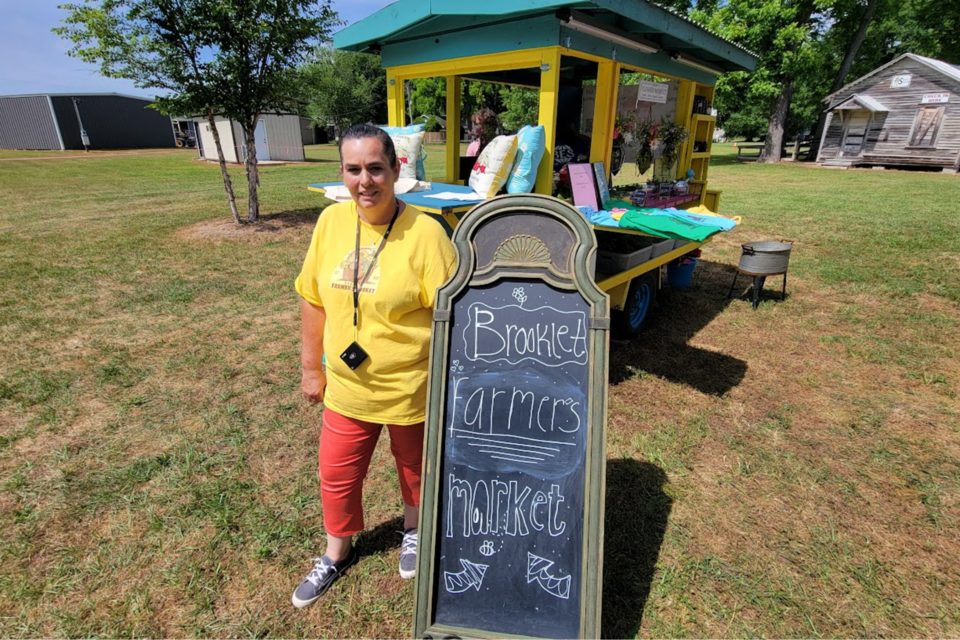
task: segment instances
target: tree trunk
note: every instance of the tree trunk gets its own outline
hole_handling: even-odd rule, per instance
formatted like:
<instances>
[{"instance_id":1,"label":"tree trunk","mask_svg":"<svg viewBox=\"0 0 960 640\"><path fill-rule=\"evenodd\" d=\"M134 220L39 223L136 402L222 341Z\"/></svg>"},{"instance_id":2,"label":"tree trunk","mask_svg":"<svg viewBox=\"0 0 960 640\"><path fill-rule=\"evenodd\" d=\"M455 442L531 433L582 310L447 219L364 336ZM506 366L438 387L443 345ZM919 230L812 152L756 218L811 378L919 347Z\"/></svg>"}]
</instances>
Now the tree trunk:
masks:
<instances>
[{"instance_id":1,"label":"tree trunk","mask_svg":"<svg viewBox=\"0 0 960 640\"><path fill-rule=\"evenodd\" d=\"M849 44L847 51L832 85L829 95L834 93L844 86L844 82L851 69L859 49L864 41L876 11L878 0L867 0L867 4L859 25L858 30ZM819 116L817 124L812 134L812 145L819 146L826 120L826 111L822 111ZM816 149L811 148L811 157L816 157Z\"/></svg>"},{"instance_id":2,"label":"tree trunk","mask_svg":"<svg viewBox=\"0 0 960 640\"><path fill-rule=\"evenodd\" d=\"M783 90L774 102L764 146L758 161L762 163L772 163L781 161L781 151L783 147L786 123L793 91L793 79L784 82Z\"/></svg>"},{"instance_id":3,"label":"tree trunk","mask_svg":"<svg viewBox=\"0 0 960 640\"><path fill-rule=\"evenodd\" d=\"M782 91L775 101L772 108L764 147L757 162L766 163L780 162L787 120L794 86L794 76L784 77ZM809 29L812 15L816 7L815 2L808 0L803 0L799 5L798 11L794 21L798 25L803 25ZM787 48L790 53L796 52L802 46L802 42L796 42Z\"/></svg>"},{"instance_id":4,"label":"tree trunk","mask_svg":"<svg viewBox=\"0 0 960 640\"><path fill-rule=\"evenodd\" d=\"M247 223L256 223L259 219L259 202L258 197L259 177L256 150L255 132L257 119L254 119L252 123L245 123L243 127L246 145L246 159L245 163L248 183L248 208Z\"/></svg>"},{"instance_id":5,"label":"tree trunk","mask_svg":"<svg viewBox=\"0 0 960 640\"><path fill-rule=\"evenodd\" d=\"M236 223L240 223L239 215L230 177L226 165L225 159L219 134L212 109L208 109L207 118L214 140L225 189L233 220Z\"/></svg>"}]
</instances>

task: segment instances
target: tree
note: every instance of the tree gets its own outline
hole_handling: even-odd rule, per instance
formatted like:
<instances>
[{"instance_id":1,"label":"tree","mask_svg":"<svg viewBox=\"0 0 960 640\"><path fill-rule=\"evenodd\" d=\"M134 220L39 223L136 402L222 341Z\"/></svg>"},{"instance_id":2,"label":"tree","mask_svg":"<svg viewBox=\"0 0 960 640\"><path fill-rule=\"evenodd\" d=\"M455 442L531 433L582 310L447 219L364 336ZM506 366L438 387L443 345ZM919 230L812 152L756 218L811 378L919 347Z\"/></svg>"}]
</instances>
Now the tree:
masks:
<instances>
[{"instance_id":1,"label":"tree","mask_svg":"<svg viewBox=\"0 0 960 640\"><path fill-rule=\"evenodd\" d=\"M410 99L411 109L408 115L412 123L422 116L441 115L446 114L446 79L442 77L430 77L426 78L417 78L410 80Z\"/></svg>"},{"instance_id":2,"label":"tree","mask_svg":"<svg viewBox=\"0 0 960 640\"><path fill-rule=\"evenodd\" d=\"M505 86L500 89L500 95L505 109L499 116L501 126L510 131L517 131L526 124L534 125L538 123L539 117L539 92L531 88L512 86Z\"/></svg>"},{"instance_id":3,"label":"tree","mask_svg":"<svg viewBox=\"0 0 960 640\"><path fill-rule=\"evenodd\" d=\"M727 0L708 19L709 26L723 35L743 44L760 56L757 70L748 76L749 82L746 98L763 106L769 116L764 148L759 159L762 163L779 161L787 126L787 121L797 81L812 74L815 69L812 44L817 34L829 25L832 0Z\"/></svg>"},{"instance_id":4,"label":"tree","mask_svg":"<svg viewBox=\"0 0 960 640\"><path fill-rule=\"evenodd\" d=\"M337 138L351 125L367 122L386 122L386 77L378 56L341 51L328 46L320 46L298 70L301 97L306 104L305 114L316 122L333 125Z\"/></svg>"},{"instance_id":5,"label":"tree","mask_svg":"<svg viewBox=\"0 0 960 640\"><path fill-rule=\"evenodd\" d=\"M205 114L214 134L224 180L235 221L240 222L214 122L217 115L238 121L244 134L248 196L247 223L259 220L259 178L254 134L258 119L266 113L290 110L296 84L293 69L318 42L328 40L331 28L340 23L328 0L87 0L80 4L61 5L69 13L56 33L75 43L69 54L99 66L102 76L132 79L138 88L166 90L170 94L157 100L158 107L168 112Z\"/></svg>"}]
</instances>

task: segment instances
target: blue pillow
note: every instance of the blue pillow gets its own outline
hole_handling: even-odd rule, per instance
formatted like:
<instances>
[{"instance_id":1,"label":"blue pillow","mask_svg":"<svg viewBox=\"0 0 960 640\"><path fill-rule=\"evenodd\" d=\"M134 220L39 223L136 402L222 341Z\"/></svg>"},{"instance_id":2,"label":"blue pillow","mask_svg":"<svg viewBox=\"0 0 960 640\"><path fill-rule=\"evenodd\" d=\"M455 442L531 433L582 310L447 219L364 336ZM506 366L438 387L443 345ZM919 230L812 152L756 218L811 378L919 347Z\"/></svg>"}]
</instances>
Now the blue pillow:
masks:
<instances>
[{"instance_id":1,"label":"blue pillow","mask_svg":"<svg viewBox=\"0 0 960 640\"><path fill-rule=\"evenodd\" d=\"M543 125L532 126L526 125L518 132L518 149L516 159L507 183L507 192L511 194L520 193L531 193L534 188L539 167L545 151L545 131Z\"/></svg>"},{"instance_id":2,"label":"blue pillow","mask_svg":"<svg viewBox=\"0 0 960 640\"><path fill-rule=\"evenodd\" d=\"M425 131L425 123L421 123L408 126L400 127L396 127L382 126L381 128L390 135L409 135ZM416 178L419 180L425 180L425 172L424 161L426 157L425 145L421 145L420 152L416 165Z\"/></svg>"}]
</instances>

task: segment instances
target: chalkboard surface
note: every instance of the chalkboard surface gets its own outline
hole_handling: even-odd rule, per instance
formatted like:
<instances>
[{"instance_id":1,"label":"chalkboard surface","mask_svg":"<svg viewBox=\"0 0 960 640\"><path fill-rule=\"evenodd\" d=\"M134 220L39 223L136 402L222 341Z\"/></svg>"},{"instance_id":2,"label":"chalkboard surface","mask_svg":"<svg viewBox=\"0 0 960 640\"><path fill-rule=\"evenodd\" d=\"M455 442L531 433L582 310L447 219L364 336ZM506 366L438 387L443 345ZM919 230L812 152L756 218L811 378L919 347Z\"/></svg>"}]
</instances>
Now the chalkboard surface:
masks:
<instances>
[{"instance_id":1,"label":"chalkboard surface","mask_svg":"<svg viewBox=\"0 0 960 640\"><path fill-rule=\"evenodd\" d=\"M584 462L586 446L588 363L588 306L583 299L539 282L505 279L491 286L470 289L455 302L452 319L440 505L443 527L438 533L440 558L436 568L437 601L435 621L442 624L535 636L569 638L579 636L584 492Z\"/></svg>"},{"instance_id":2,"label":"chalkboard surface","mask_svg":"<svg viewBox=\"0 0 960 640\"><path fill-rule=\"evenodd\" d=\"M567 205L543 196L507 196L479 205L462 219L454 234L460 262L454 279L438 291L431 350L431 377L421 514L415 635L476 637L505 636L568 638L599 636L600 573L606 388L606 351L608 347L609 301L587 274L591 273L596 241L584 216Z\"/></svg>"}]
</instances>

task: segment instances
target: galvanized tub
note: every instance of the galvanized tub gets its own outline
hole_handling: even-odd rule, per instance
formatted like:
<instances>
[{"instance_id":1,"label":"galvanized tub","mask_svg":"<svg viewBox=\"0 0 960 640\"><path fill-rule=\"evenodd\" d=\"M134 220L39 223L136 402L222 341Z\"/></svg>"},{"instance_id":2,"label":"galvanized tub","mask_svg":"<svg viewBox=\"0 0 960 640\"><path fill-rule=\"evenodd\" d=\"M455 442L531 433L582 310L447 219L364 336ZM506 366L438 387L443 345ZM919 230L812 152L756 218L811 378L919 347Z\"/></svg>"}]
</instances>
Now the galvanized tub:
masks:
<instances>
[{"instance_id":1,"label":"galvanized tub","mask_svg":"<svg viewBox=\"0 0 960 640\"><path fill-rule=\"evenodd\" d=\"M792 248L792 243L772 241L746 243L742 245L742 253L738 267L739 271L746 274L763 276L786 273Z\"/></svg>"}]
</instances>

